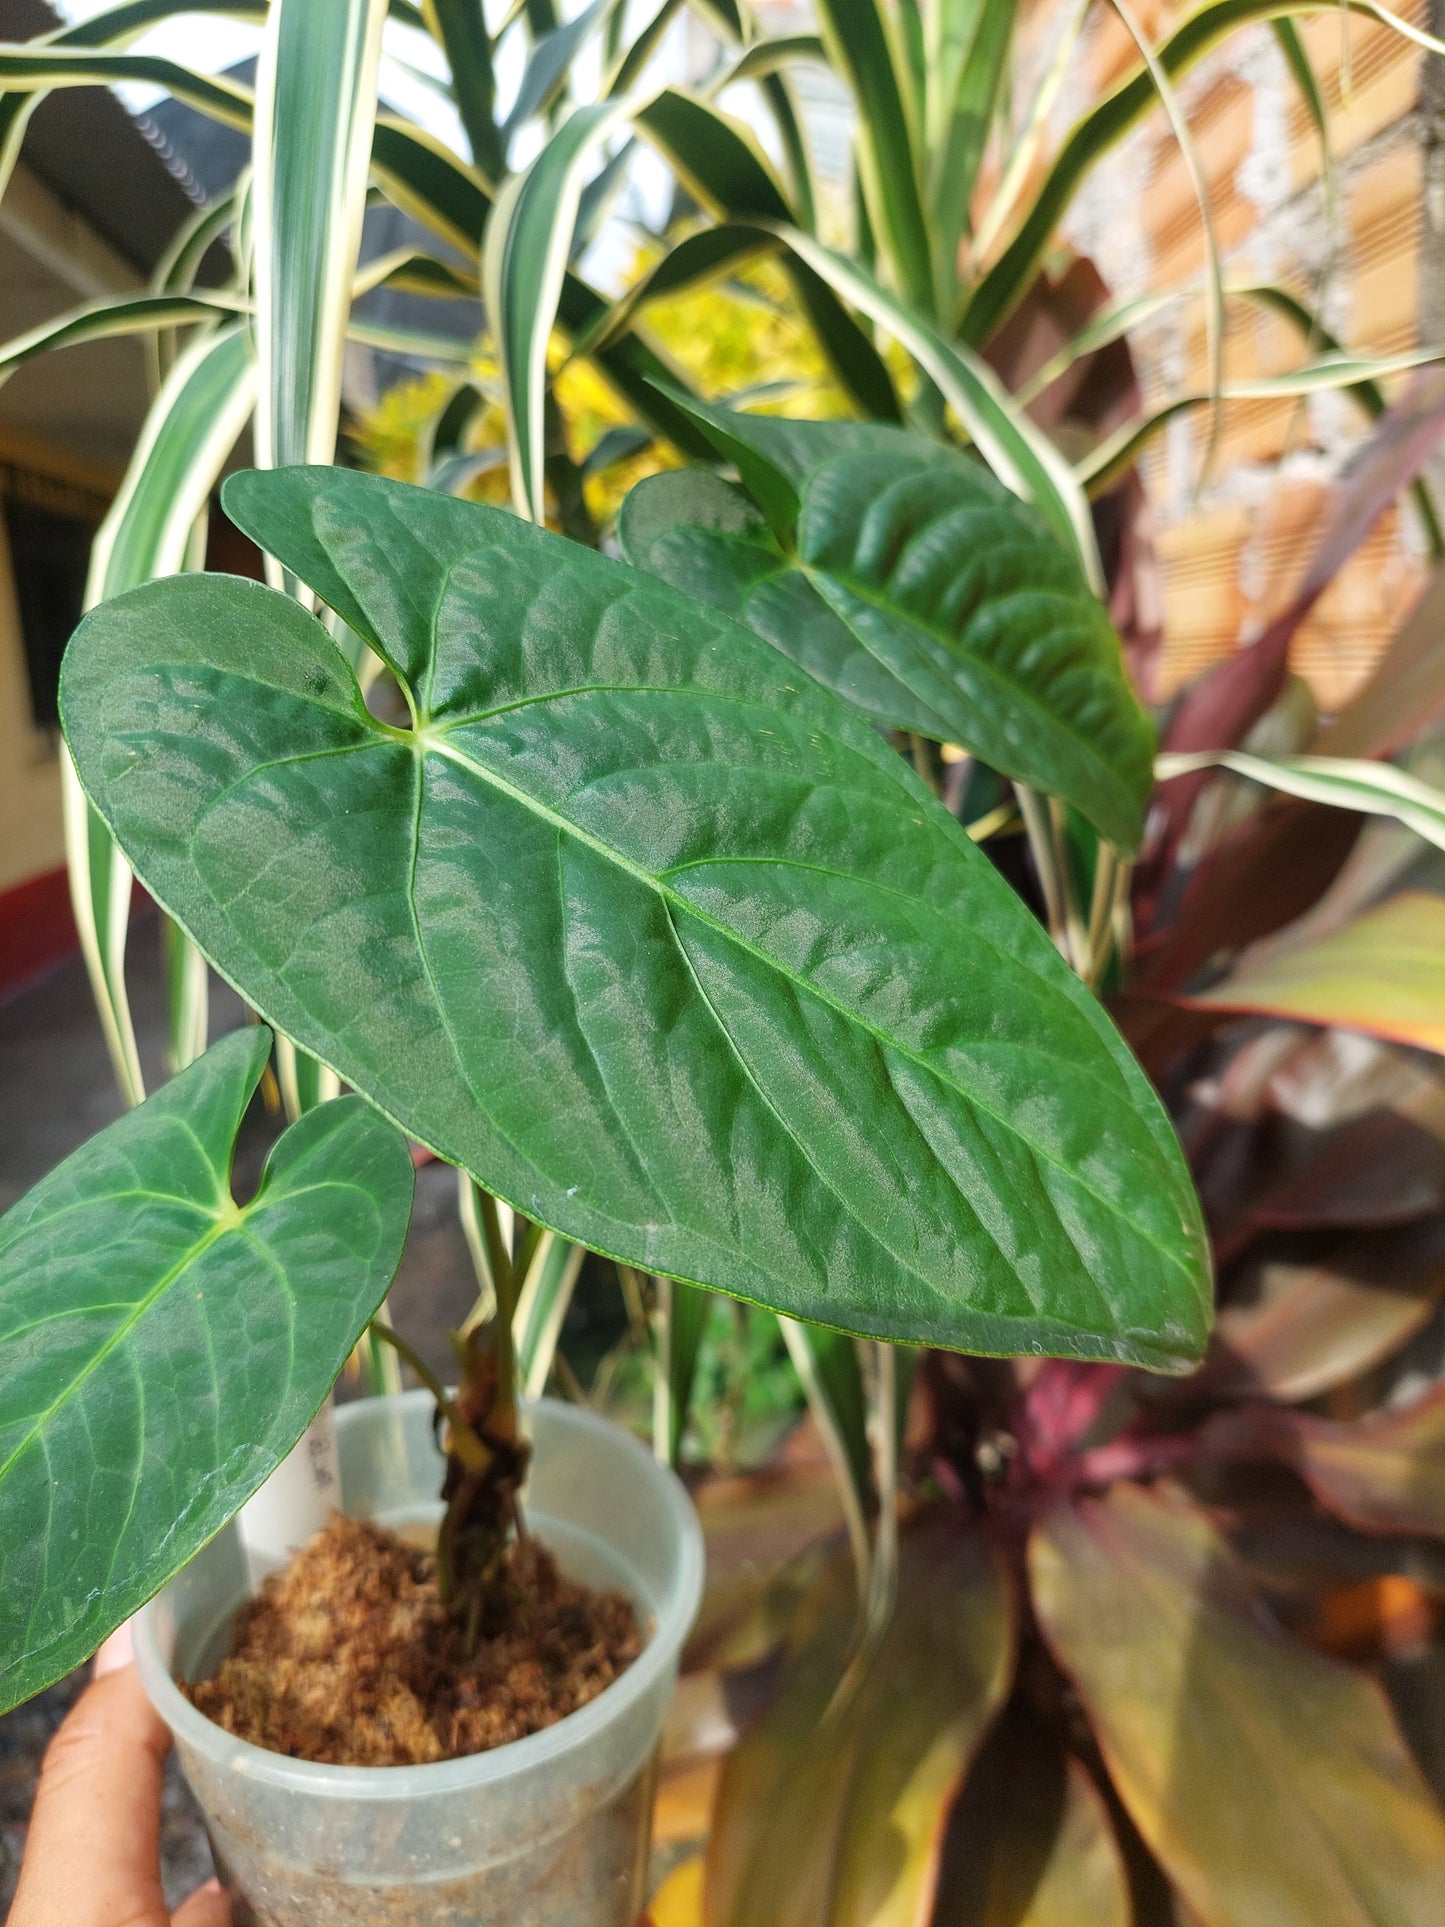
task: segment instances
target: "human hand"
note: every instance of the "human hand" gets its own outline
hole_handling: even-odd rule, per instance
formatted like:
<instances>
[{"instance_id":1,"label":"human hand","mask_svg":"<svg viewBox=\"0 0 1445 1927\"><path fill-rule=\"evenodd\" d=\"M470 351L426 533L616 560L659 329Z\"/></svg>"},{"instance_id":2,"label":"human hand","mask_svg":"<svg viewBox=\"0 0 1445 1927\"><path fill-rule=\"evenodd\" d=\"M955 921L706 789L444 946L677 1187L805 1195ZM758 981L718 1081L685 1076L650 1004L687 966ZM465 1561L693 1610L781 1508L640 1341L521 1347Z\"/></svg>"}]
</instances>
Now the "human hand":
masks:
<instances>
[{"instance_id":1,"label":"human hand","mask_svg":"<svg viewBox=\"0 0 1445 1927\"><path fill-rule=\"evenodd\" d=\"M159 1842L163 1770L171 1735L145 1695L132 1659L128 1631L123 1629L100 1649L93 1679L47 1747L25 1847L21 1875L7 1927L175 1927L231 1927L230 1907L216 1882L207 1882L172 1916L166 1908L160 1875Z\"/></svg>"}]
</instances>

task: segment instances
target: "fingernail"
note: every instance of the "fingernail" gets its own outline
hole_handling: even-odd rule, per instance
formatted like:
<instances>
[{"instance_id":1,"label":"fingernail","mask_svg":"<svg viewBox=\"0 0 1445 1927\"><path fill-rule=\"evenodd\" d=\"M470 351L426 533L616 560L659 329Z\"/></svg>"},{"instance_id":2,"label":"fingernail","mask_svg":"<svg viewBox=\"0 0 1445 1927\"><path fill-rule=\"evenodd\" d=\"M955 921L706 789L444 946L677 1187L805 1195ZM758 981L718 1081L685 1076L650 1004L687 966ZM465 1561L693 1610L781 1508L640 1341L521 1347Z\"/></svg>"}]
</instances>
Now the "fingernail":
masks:
<instances>
[{"instance_id":1,"label":"fingernail","mask_svg":"<svg viewBox=\"0 0 1445 1927\"><path fill-rule=\"evenodd\" d=\"M97 1652L92 1673L96 1679L102 1678L132 1663L134 1659L133 1641L130 1623L126 1622L108 1637Z\"/></svg>"}]
</instances>

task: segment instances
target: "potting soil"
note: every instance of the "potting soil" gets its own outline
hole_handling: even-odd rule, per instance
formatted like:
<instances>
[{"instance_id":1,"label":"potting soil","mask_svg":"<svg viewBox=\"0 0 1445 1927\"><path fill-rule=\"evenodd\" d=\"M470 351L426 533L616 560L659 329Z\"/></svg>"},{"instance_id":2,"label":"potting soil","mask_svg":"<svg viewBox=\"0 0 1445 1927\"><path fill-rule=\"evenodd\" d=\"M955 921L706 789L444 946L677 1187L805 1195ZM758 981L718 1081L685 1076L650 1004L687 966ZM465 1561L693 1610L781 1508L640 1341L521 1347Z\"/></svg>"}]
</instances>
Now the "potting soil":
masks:
<instances>
[{"instance_id":1,"label":"potting soil","mask_svg":"<svg viewBox=\"0 0 1445 1927\"><path fill-rule=\"evenodd\" d=\"M334 1765L404 1766L466 1756L511 1742L550 1725L592 1700L637 1657L645 1640L632 1602L624 1593L598 1591L563 1577L547 1549L530 1537L513 1545L504 1582L495 1586L473 1650L467 1652L465 1630L441 1603L433 1554L374 1524L337 1515L236 1617L228 1655L212 1679L182 1688L199 1711L231 1733L276 1753Z\"/></svg>"}]
</instances>

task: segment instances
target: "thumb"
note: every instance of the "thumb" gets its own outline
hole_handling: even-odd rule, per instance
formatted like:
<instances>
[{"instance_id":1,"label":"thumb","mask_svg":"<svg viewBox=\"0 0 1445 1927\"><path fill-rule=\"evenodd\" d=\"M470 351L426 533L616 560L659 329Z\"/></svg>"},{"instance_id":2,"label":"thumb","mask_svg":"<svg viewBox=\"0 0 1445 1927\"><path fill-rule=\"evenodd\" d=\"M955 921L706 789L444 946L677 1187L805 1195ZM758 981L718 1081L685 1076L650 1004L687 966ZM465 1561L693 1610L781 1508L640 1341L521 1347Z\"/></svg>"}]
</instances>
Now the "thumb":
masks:
<instances>
[{"instance_id":1,"label":"thumb","mask_svg":"<svg viewBox=\"0 0 1445 1927\"><path fill-rule=\"evenodd\" d=\"M133 1927L165 1927L168 1920L160 1883L158 1845L162 1771L170 1735L150 1705L132 1665L124 1665L88 1686L46 1750L9 1927L110 1927L121 1920Z\"/></svg>"},{"instance_id":2,"label":"thumb","mask_svg":"<svg viewBox=\"0 0 1445 1927\"><path fill-rule=\"evenodd\" d=\"M186 1901L173 1917L172 1927L232 1927L232 1916L229 1903L216 1880L206 1883Z\"/></svg>"}]
</instances>

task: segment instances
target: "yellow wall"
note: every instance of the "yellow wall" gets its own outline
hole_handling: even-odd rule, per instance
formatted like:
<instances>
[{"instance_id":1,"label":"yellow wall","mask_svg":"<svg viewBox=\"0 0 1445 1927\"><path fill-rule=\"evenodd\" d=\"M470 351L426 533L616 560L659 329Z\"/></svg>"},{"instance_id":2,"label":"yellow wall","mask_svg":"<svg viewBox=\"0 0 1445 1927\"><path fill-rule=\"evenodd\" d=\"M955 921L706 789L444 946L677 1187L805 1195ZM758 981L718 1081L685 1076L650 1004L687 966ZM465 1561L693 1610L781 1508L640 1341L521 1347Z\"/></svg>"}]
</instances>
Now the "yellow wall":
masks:
<instances>
[{"instance_id":1,"label":"yellow wall","mask_svg":"<svg viewBox=\"0 0 1445 1927\"><path fill-rule=\"evenodd\" d=\"M59 747L55 733L34 726L8 542L3 519L0 515L0 892L64 863ZM0 435L0 461L83 491L99 510L115 479L41 446Z\"/></svg>"},{"instance_id":2,"label":"yellow wall","mask_svg":"<svg viewBox=\"0 0 1445 1927\"><path fill-rule=\"evenodd\" d=\"M37 730L32 722L8 545L0 525L0 827L0 891L63 862L59 766L56 743L48 733Z\"/></svg>"}]
</instances>

